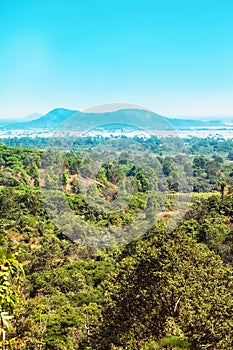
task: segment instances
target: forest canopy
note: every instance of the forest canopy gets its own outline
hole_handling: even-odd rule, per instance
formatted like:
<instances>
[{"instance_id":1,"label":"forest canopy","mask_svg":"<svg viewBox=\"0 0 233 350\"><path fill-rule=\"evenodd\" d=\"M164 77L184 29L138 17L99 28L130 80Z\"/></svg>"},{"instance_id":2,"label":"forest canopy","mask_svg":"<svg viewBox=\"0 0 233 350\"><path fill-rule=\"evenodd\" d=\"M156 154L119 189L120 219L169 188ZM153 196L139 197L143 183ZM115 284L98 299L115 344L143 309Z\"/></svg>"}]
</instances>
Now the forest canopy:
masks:
<instances>
[{"instance_id":1,"label":"forest canopy","mask_svg":"<svg viewBox=\"0 0 233 350\"><path fill-rule=\"evenodd\" d=\"M30 350L97 350L150 349L169 348L228 350L232 348L233 330L232 304L233 282L232 274L233 250L233 193L232 186L233 166L231 162L232 142L213 139L193 139L182 141L167 138L161 146L156 138L136 140L153 154L153 166L144 169L138 161L132 160L123 145L125 141L119 142L118 157L113 161L106 156L95 175L89 158L84 155L90 145L102 144L100 139L77 140L76 149L71 152L64 149L62 155L63 167L56 171L52 153L45 154L44 140L21 140L30 147L0 145L0 272L1 344L5 349ZM120 235L126 226L135 221L141 213L146 217L155 219L152 226L140 235L126 244L113 243L101 247L85 244L87 235L85 227L106 229ZM84 223L80 229L81 241L70 236L71 222L67 221L66 230L61 230L54 218L61 216L52 202L53 218L44 204L42 193L43 188L50 190L55 188L66 200L69 207ZM101 204L112 205L120 192L124 206L114 212L101 210ZM174 213L178 218L172 227L171 220ZM130 180L132 193L125 190ZM5 143L17 144L18 140L9 140ZM156 193L157 197L151 196L151 192ZM90 186L87 191L83 184Z\"/></svg>"}]
</instances>

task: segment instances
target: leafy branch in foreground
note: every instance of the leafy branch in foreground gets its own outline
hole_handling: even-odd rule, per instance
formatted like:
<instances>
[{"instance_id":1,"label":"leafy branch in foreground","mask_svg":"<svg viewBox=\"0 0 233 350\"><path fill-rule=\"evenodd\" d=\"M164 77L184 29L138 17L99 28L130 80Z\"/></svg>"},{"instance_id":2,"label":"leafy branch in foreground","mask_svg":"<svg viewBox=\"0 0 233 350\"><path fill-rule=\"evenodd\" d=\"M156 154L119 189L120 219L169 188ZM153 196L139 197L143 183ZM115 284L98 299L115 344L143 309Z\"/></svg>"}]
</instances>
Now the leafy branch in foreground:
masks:
<instances>
[{"instance_id":1,"label":"leafy branch in foreground","mask_svg":"<svg viewBox=\"0 0 233 350\"><path fill-rule=\"evenodd\" d=\"M0 344L3 350L5 349L6 337L6 331L11 329L10 321L14 317L9 313L13 313L15 307L20 293L20 288L22 280L23 274L23 270L21 264L17 260L14 254L10 253L6 254L2 248L0 251L0 333L1 337Z\"/></svg>"}]
</instances>

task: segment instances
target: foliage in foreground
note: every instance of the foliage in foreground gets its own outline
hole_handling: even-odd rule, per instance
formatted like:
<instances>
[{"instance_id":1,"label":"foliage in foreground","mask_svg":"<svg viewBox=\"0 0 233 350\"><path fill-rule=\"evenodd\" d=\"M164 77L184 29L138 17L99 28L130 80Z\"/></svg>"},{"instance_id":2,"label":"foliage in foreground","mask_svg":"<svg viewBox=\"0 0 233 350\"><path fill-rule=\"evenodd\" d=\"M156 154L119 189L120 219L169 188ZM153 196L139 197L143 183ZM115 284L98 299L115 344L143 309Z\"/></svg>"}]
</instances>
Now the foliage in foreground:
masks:
<instances>
[{"instance_id":1,"label":"foliage in foreground","mask_svg":"<svg viewBox=\"0 0 233 350\"><path fill-rule=\"evenodd\" d=\"M6 334L8 350L111 350L145 350L161 348L174 349L196 349L223 350L233 348L232 267L225 264L233 262L233 199L231 191L233 169L231 163L226 163L214 153L221 149L222 142L200 142L196 150L197 140L190 141L190 153L195 155L193 159L179 155L174 159L166 155L174 144L172 139L169 149L169 142L163 154L158 155L158 165L171 192L179 189L174 169L179 165L183 180L181 188L185 189L190 179L194 178L195 192L217 190L219 179L224 175L229 184L222 191L221 196L199 196L200 200L187 215L177 231L167 232L164 228L165 220L141 240L124 248L114 248L100 252L75 244L60 232L49 219L42 204L38 187L41 163L41 152L19 148L11 149L4 146L0 147L0 241L5 250L0 259L4 279L0 281L0 302L3 322L14 313L12 327ZM67 155L67 168L63 175L61 189L65 190L70 205L78 215L83 215L88 222L119 226L127 219L133 220L140 208L137 200L146 195L147 185L140 170L122 160L122 164L105 164L98 175L98 190L106 200L111 200L114 195L112 189L126 172L134 177L137 191L133 208L122 216L116 212L111 224L108 216L99 217L94 209L88 208L79 190L78 168L81 160L73 155ZM19 293L19 283L22 273L20 269L9 271L9 259L14 258L13 252L17 252L18 261L24 266L26 277L20 297ZM204 155L206 143L210 146L207 151L208 157L196 155L201 150ZM170 193L170 207L175 194ZM14 260L13 265L21 266ZM229 142L228 149L233 148Z\"/></svg>"},{"instance_id":2,"label":"foliage in foreground","mask_svg":"<svg viewBox=\"0 0 233 350\"><path fill-rule=\"evenodd\" d=\"M108 350L116 348L131 349L141 349L149 339L158 341L165 336L177 336L195 346L201 349L228 349L233 347L233 272L231 266L224 266L220 258L208 250L206 246L198 243L181 231L177 230L171 233L165 231L159 232L155 230L149 240L141 241L135 247L133 253L127 254L117 266L109 281L106 285L106 290L100 323L95 330L92 341L96 344L94 349L103 350Z\"/></svg>"}]
</instances>

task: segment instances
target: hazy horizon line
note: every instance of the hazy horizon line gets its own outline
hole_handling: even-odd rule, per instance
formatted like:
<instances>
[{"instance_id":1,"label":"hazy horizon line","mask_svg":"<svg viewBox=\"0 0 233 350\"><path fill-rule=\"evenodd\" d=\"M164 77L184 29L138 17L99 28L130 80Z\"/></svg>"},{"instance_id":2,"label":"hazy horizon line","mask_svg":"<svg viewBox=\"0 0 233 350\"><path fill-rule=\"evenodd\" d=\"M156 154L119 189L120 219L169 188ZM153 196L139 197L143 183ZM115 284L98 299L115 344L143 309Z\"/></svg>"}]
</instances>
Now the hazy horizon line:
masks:
<instances>
[{"instance_id":1,"label":"hazy horizon line","mask_svg":"<svg viewBox=\"0 0 233 350\"><path fill-rule=\"evenodd\" d=\"M64 109L71 110L84 113L103 113L112 112L123 109L134 109L147 110L165 117L173 119L204 119L208 120L225 118L230 119L228 118L233 118L233 114L204 114L192 115L194 114L181 114L167 115L142 106L132 104L128 103L129 104L123 103L117 103L107 104L108 103L84 109L79 108L75 109L71 107L66 107L56 106L50 109L45 112L32 112L27 114L16 116L0 116L0 120L15 120L24 119L28 117L38 115L38 119L39 118L49 113L54 110L59 109ZM110 110L106 109L112 105L116 106ZM122 105L118 107L116 105ZM103 108L103 110L100 109Z\"/></svg>"}]
</instances>

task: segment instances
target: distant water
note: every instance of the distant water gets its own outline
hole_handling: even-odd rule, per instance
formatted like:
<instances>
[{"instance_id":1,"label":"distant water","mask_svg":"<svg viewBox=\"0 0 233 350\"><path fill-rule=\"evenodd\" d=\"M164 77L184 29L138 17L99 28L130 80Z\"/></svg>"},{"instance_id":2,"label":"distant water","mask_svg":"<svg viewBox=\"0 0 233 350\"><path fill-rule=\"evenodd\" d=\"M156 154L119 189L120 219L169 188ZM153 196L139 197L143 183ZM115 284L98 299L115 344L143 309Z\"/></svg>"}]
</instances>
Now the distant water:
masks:
<instances>
[{"instance_id":1,"label":"distant water","mask_svg":"<svg viewBox=\"0 0 233 350\"><path fill-rule=\"evenodd\" d=\"M202 138L206 138L208 137L217 138L232 139L233 137L233 128L228 128L220 129L214 128L211 128L207 129L203 129L183 130L178 130L176 131L179 137L184 138L195 137Z\"/></svg>"},{"instance_id":2,"label":"distant water","mask_svg":"<svg viewBox=\"0 0 233 350\"><path fill-rule=\"evenodd\" d=\"M114 131L104 130L94 130L83 134L84 137L89 136L96 137L94 136L111 137L119 137L124 135L129 138L132 138L136 136L146 138L150 137L150 135L154 135L160 138L163 137L171 137L190 138L192 137L205 138L209 137L214 138L233 139L233 127L220 128L184 129L158 130L154 130L150 131L148 130L143 131L143 129L139 130L124 130L126 131L118 130ZM15 138L19 138L26 137L31 138L40 137L49 138L53 136L59 136L59 133L51 130L45 129L35 129L31 130L0 130L0 139ZM78 133L70 131L69 133L70 135L79 137L83 133L78 132ZM64 136L63 131L60 136Z\"/></svg>"}]
</instances>

